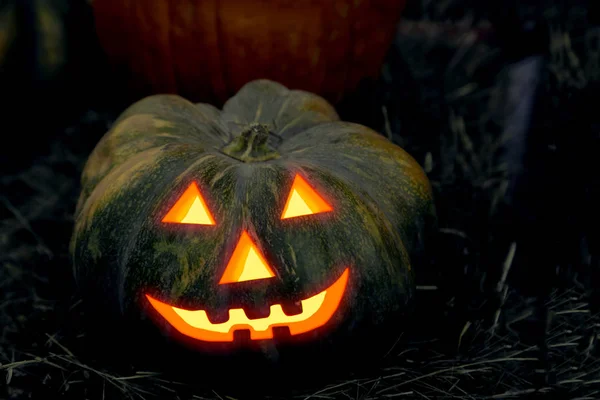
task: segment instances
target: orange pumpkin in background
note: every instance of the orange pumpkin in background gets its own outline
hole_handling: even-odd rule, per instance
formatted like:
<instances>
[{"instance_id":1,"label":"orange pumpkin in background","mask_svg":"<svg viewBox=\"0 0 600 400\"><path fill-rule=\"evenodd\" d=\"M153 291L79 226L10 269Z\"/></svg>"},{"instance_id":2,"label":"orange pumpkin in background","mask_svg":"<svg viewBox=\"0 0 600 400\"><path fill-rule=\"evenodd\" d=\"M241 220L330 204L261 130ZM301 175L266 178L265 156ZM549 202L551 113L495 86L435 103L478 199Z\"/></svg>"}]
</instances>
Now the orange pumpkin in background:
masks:
<instances>
[{"instance_id":1,"label":"orange pumpkin in background","mask_svg":"<svg viewBox=\"0 0 600 400\"><path fill-rule=\"evenodd\" d=\"M132 90L139 96L155 93L177 93L193 101L205 101L221 104L248 82L260 78L268 78L291 88L314 92L335 103L348 93L356 89L361 80L378 76L386 54L392 42L398 21L407 0L92 0L97 34L111 64L126 76Z\"/></svg>"}]
</instances>

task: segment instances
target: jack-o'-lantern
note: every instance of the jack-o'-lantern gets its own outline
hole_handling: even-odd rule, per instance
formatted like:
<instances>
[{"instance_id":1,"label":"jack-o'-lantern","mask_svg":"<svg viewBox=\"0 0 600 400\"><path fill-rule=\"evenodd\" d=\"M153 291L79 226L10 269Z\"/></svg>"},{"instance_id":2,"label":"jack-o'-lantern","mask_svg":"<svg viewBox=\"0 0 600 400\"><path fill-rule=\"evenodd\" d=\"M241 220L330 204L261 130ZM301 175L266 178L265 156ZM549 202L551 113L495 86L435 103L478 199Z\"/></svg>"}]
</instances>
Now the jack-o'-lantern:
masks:
<instances>
[{"instance_id":1,"label":"jack-o'-lantern","mask_svg":"<svg viewBox=\"0 0 600 400\"><path fill-rule=\"evenodd\" d=\"M156 95L140 100L123 113L93 151L82 174L82 191L76 212L76 221L71 247L77 281L124 314L149 315L154 326L169 336L200 344L200 349L273 341L285 346L319 341L340 330L347 336L358 327L376 326L408 306L414 289L411 256L422 249L424 231L435 218L430 185L420 165L406 152L366 126L340 121L333 107L323 99L309 92L293 91L267 79L249 83L220 110L208 104L194 104L176 95Z\"/></svg>"},{"instance_id":2,"label":"jack-o'-lantern","mask_svg":"<svg viewBox=\"0 0 600 400\"><path fill-rule=\"evenodd\" d=\"M293 89L307 90L321 95L330 101L338 101L345 94L354 90L363 79L378 77L386 54L393 40L397 25L406 0L210 0L94 0L92 4L98 38L111 64L125 76L134 93L176 93L194 101L203 101L221 104L249 81L265 78L279 82Z\"/></svg>"}]
</instances>

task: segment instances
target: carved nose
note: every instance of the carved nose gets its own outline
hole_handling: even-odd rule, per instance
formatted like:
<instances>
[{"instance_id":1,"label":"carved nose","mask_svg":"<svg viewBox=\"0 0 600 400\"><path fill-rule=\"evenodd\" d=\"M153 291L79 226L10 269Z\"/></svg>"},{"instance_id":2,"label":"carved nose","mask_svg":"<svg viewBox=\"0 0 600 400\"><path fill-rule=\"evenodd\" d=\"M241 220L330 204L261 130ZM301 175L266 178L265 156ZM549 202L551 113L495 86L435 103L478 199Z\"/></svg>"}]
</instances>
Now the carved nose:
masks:
<instances>
[{"instance_id":1,"label":"carved nose","mask_svg":"<svg viewBox=\"0 0 600 400\"><path fill-rule=\"evenodd\" d=\"M218 284L234 283L238 282L270 278L275 277L274 273L246 231L243 231L225 270Z\"/></svg>"}]
</instances>

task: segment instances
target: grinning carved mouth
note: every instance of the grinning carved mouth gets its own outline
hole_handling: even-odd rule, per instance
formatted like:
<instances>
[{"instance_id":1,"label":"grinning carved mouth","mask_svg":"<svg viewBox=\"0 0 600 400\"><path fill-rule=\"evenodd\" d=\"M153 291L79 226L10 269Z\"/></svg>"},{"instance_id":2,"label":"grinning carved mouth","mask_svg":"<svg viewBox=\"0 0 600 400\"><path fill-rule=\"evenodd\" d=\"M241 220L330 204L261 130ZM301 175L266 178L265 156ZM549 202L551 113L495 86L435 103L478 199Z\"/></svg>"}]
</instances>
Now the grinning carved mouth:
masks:
<instances>
[{"instance_id":1,"label":"grinning carved mouth","mask_svg":"<svg viewBox=\"0 0 600 400\"><path fill-rule=\"evenodd\" d=\"M234 342L234 332L238 330L250 330L250 340L256 340L273 339L273 327L287 327L292 336L308 332L326 324L338 308L345 291L350 270L346 268L339 278L331 286L319 293L301 301L303 313L289 316L285 314L280 304L270 305L270 313L268 317L256 319L249 319L243 309L239 308L229 310L229 319L222 323L211 323L205 310L187 310L175 307L159 301L148 295L146 297L157 312L173 326L179 332L189 337L203 341L214 342Z\"/></svg>"}]
</instances>

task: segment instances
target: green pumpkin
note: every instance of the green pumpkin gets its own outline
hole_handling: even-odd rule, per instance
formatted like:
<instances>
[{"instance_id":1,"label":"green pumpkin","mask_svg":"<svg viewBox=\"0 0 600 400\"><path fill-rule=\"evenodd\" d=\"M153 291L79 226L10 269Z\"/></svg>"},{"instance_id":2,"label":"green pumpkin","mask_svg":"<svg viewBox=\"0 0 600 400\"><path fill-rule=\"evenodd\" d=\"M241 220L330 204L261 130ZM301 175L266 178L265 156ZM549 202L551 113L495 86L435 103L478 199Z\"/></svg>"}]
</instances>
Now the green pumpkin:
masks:
<instances>
[{"instance_id":1,"label":"green pumpkin","mask_svg":"<svg viewBox=\"0 0 600 400\"><path fill-rule=\"evenodd\" d=\"M356 329L376 327L409 310L414 291L413 261L423 249L424 235L435 219L430 183L420 165L402 149L366 126L340 121L333 107L320 97L307 92L292 90L270 80L248 82L221 110L207 104L193 104L177 95L155 95L141 100L125 110L91 154L82 175L82 190L76 211L71 247L75 275L85 292L130 318L149 316L154 328L170 337L222 348L238 343L275 343L282 348L321 342L338 334L351 339ZM227 318L235 308L244 310L246 320L235 310L238 326ZM198 325L201 318L209 319L214 335ZM267 319L281 311L290 319ZM325 293L320 300L310 304L302 301ZM339 299L333 299L335 284Z\"/></svg>"}]
</instances>

